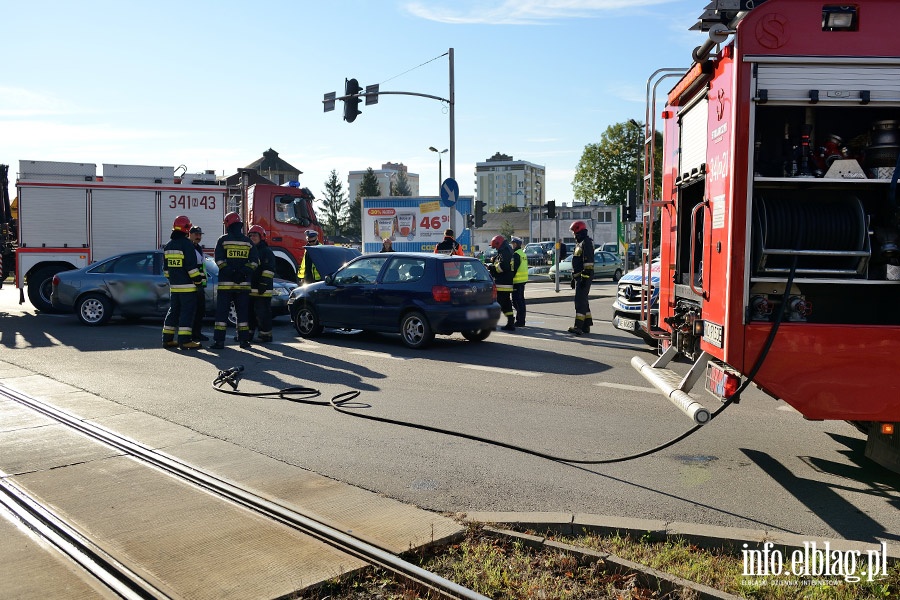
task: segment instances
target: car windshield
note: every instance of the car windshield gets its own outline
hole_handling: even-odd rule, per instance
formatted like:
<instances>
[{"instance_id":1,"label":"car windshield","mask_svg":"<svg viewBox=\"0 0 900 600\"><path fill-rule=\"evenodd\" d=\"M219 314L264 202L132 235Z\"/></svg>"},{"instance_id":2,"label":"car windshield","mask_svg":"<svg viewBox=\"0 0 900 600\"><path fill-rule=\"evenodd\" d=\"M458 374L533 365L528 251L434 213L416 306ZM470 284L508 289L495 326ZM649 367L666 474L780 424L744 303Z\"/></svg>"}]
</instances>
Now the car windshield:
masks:
<instances>
[{"instance_id":1,"label":"car windshield","mask_svg":"<svg viewBox=\"0 0 900 600\"><path fill-rule=\"evenodd\" d=\"M374 256L360 259L346 265L335 273L333 283L336 285L369 284L374 283L381 268L388 257L386 256Z\"/></svg>"}]
</instances>

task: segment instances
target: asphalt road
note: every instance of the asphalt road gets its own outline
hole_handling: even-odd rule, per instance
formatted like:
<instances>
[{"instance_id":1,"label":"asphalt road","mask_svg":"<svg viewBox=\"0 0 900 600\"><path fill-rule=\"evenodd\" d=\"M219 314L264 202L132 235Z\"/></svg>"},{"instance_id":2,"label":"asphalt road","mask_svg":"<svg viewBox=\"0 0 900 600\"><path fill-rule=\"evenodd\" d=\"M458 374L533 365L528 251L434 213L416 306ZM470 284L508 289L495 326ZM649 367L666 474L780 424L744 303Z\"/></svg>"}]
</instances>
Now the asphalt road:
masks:
<instances>
[{"instance_id":1,"label":"asphalt road","mask_svg":"<svg viewBox=\"0 0 900 600\"><path fill-rule=\"evenodd\" d=\"M242 392L267 391L300 384L315 387L327 398L349 390L360 390L358 413L459 432L567 460L598 461L629 455L664 443L689 428L692 422L646 384L629 365L632 355L653 356L642 342L609 326L612 282L594 285L601 298L591 302L597 324L589 336L576 339L564 333L574 314L569 300L531 305L527 326L512 333L496 332L484 343L469 343L460 336L439 337L431 349L412 352L393 335L328 332L311 342L299 339L285 316L276 320L275 343L242 351L234 345L222 351L177 352L160 348L160 322L126 323L118 319L100 328L86 328L70 315L46 315L18 302L18 291L7 283L0 292L0 359L86 390L103 397L325 475L435 511L554 511L648 518L790 532L822 539L885 540L897 542L900 537L900 478L862 458L863 437L844 422L808 422L787 405L751 388L740 402L684 441L644 458L610 464L569 464L472 439L349 416L329 408L278 400L228 396L211 389L218 370L243 364ZM707 408L718 406L710 395Z\"/></svg>"}]
</instances>

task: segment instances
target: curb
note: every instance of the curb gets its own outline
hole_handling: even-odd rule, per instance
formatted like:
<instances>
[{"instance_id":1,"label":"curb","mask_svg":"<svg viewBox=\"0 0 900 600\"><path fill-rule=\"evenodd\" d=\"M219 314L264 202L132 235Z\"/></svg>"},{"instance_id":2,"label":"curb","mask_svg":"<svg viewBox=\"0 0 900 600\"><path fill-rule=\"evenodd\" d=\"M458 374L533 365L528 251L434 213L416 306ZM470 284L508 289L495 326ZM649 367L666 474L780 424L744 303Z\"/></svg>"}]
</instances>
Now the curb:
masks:
<instances>
[{"instance_id":1,"label":"curb","mask_svg":"<svg viewBox=\"0 0 900 600\"><path fill-rule=\"evenodd\" d=\"M757 550L767 543L773 544L770 549L787 553L797 550L804 550L804 545L813 542L820 544L827 541L831 550L840 552L859 551L864 557L868 551L874 549L876 543L842 539L826 540L814 535L807 536L778 531L747 529L730 527L589 514L542 512L471 512L465 514L464 521L488 524L500 524L540 532L551 532L563 535L577 535L588 532L604 535L629 535L640 538L647 537L653 541L664 541L671 537L682 538L697 546L705 548L730 548L736 552L743 550L746 543L748 549ZM887 544L886 558L889 563L900 562L900 545Z\"/></svg>"}]
</instances>

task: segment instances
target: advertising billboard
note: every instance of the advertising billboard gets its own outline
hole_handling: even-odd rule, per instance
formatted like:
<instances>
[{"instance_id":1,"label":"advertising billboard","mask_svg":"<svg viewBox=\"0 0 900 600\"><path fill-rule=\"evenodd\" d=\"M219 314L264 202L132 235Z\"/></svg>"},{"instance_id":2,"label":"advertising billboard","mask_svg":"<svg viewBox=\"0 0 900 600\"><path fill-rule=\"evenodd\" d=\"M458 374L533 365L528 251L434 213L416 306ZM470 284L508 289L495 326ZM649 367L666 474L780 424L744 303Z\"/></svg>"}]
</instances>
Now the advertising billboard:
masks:
<instances>
[{"instance_id":1,"label":"advertising billboard","mask_svg":"<svg viewBox=\"0 0 900 600\"><path fill-rule=\"evenodd\" d=\"M466 227L466 215L472 212L473 196L460 196L453 207L445 207L438 196L432 197L384 197L362 198L361 205L362 212L363 252L369 253L381 251L383 238L391 238L393 249L399 251L433 252L435 246L443 239L445 230L450 227L451 211L453 215L455 238L462 245L466 254L471 254L471 233Z\"/></svg>"}]
</instances>

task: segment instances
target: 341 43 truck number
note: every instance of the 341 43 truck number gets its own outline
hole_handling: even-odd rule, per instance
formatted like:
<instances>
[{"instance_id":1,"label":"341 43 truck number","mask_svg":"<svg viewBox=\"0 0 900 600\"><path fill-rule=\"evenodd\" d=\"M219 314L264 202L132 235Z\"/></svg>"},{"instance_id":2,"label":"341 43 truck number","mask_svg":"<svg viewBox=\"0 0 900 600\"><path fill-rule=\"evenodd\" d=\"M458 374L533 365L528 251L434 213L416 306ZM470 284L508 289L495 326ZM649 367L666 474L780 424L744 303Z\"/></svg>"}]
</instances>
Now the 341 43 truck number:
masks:
<instances>
[{"instance_id":1,"label":"341 43 truck number","mask_svg":"<svg viewBox=\"0 0 900 600\"><path fill-rule=\"evenodd\" d=\"M169 208L179 208L183 209L200 208L211 210L215 210L217 198L215 195L206 195L198 197L187 195L173 195L168 196L169 202Z\"/></svg>"}]
</instances>

